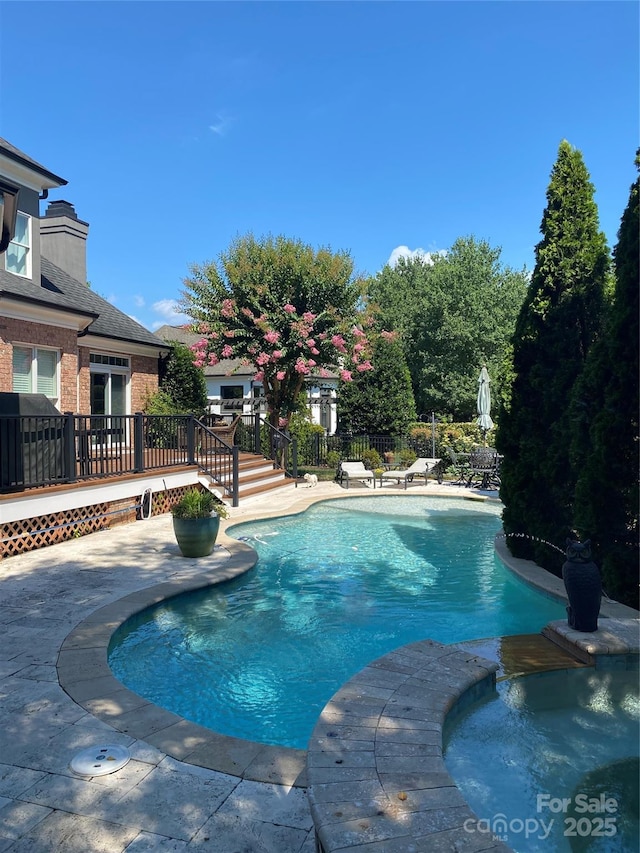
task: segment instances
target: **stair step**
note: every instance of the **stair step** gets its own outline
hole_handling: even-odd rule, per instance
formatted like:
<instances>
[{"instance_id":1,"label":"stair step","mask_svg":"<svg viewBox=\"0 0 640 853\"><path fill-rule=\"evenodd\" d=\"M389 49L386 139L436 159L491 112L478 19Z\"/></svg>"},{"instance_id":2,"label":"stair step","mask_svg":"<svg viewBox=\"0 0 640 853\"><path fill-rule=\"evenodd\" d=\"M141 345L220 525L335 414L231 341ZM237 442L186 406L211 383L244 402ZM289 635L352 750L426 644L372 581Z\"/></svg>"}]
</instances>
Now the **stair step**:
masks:
<instances>
[{"instance_id":1,"label":"stair step","mask_svg":"<svg viewBox=\"0 0 640 853\"><path fill-rule=\"evenodd\" d=\"M255 486L245 491L243 490L239 495L240 500L263 494L287 487L293 487L295 483L294 479L288 478L273 482Z\"/></svg>"},{"instance_id":2,"label":"stair step","mask_svg":"<svg viewBox=\"0 0 640 853\"><path fill-rule=\"evenodd\" d=\"M257 454L240 452L238 458L238 496L240 500L253 496L262 494L294 484L294 480L286 476L284 470L273 467L273 461ZM219 488L221 484L213 484Z\"/></svg>"},{"instance_id":3,"label":"stair step","mask_svg":"<svg viewBox=\"0 0 640 853\"><path fill-rule=\"evenodd\" d=\"M285 477L283 473L274 472L275 476L270 477L260 476L243 479L239 480L239 495L246 493L246 491L256 486L280 483Z\"/></svg>"}]
</instances>

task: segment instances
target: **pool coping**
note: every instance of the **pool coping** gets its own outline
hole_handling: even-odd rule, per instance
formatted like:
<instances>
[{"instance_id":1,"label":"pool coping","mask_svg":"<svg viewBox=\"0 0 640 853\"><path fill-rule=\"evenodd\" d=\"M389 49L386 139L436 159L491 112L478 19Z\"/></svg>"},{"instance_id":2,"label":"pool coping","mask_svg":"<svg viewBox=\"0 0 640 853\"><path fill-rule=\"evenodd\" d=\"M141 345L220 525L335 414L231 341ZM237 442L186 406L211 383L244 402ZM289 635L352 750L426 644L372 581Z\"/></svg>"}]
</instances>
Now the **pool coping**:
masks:
<instances>
[{"instance_id":1,"label":"pool coping","mask_svg":"<svg viewBox=\"0 0 640 853\"><path fill-rule=\"evenodd\" d=\"M76 626L67 636L61 646L57 663L58 681L63 690L81 707L114 729L137 739L141 739L177 760L254 781L305 787L305 751L256 743L221 734L192 722L147 700L129 689L115 677L108 663L108 651L111 638L125 621L148 607L185 592L201 589L233 579L250 570L257 563L257 553L249 546L220 532L214 554L228 553L227 560L193 576L178 576L159 584L140 589L98 609Z\"/></svg>"},{"instance_id":2,"label":"pool coping","mask_svg":"<svg viewBox=\"0 0 640 853\"><path fill-rule=\"evenodd\" d=\"M317 853L330 853L348 849L378 853L464 850L506 852L512 849L493 837L472 810L447 769L443 757L443 726L472 704L495 690L498 665L457 646L423 640L397 649L369 664L342 686L324 708L312 734L307 754L308 796L315 828Z\"/></svg>"},{"instance_id":3,"label":"pool coping","mask_svg":"<svg viewBox=\"0 0 640 853\"><path fill-rule=\"evenodd\" d=\"M81 707L116 730L147 742L180 761L254 781L302 787L307 787L306 750L267 745L228 736L191 722L150 702L127 688L113 674L108 663L108 647L113 634L124 621L148 607L179 594L230 580L248 571L257 563L257 553L249 546L226 535L226 530L245 520L234 516L222 522L215 553L228 552L228 559L222 564L193 575L177 576L160 584L140 589L98 609L81 622L67 635L60 648L57 664L58 681L63 690ZM297 498L292 508L262 511L248 507L252 521L300 514L315 503L359 495L309 494L306 489ZM420 489L420 494L441 497L459 497L476 501L493 501L492 497ZM549 592L555 597L556 578L536 567L551 580Z\"/></svg>"}]
</instances>

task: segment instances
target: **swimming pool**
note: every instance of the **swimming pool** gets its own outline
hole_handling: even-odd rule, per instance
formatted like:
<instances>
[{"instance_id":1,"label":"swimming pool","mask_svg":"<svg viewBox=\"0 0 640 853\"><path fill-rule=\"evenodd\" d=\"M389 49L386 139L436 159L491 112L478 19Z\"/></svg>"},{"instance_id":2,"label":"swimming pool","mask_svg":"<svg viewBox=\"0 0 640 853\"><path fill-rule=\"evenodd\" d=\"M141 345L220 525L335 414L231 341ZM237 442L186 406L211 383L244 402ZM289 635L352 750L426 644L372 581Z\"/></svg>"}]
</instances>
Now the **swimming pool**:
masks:
<instances>
[{"instance_id":1,"label":"swimming pool","mask_svg":"<svg viewBox=\"0 0 640 853\"><path fill-rule=\"evenodd\" d=\"M539 631L543 625L564 615L564 606L517 581L494 556L493 540L501 527L499 503L437 497L387 496L344 498L318 503L300 515L235 525L227 531L230 536L247 540L260 554L256 568L234 581L180 596L148 609L123 624L110 643L109 661L115 675L134 691L160 706L224 734L270 744L304 748L320 711L339 686L370 661L399 646L427 637L446 643L478 638Z\"/></svg>"},{"instance_id":2,"label":"swimming pool","mask_svg":"<svg viewBox=\"0 0 640 853\"><path fill-rule=\"evenodd\" d=\"M497 694L471 707L449 727L445 753L446 766L489 837L494 833L519 853L562 853L569 850L584 853L627 853L638 848L638 746L640 731L640 706L638 694L638 672L585 669L541 673L499 682Z\"/></svg>"}]
</instances>

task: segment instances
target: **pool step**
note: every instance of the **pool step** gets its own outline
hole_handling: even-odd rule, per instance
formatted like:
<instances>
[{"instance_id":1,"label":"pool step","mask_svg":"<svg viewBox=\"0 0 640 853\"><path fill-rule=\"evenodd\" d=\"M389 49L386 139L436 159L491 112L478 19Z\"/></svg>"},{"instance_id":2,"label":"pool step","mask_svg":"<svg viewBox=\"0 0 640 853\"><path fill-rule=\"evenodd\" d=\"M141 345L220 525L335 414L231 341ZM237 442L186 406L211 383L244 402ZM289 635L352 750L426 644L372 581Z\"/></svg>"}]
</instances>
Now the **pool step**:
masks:
<instances>
[{"instance_id":1,"label":"pool step","mask_svg":"<svg viewBox=\"0 0 640 853\"><path fill-rule=\"evenodd\" d=\"M457 644L462 647L499 664L497 675L498 680L550 670L577 668L587 666L588 662L578 659L574 652L560 647L543 633L518 635L464 642Z\"/></svg>"}]
</instances>

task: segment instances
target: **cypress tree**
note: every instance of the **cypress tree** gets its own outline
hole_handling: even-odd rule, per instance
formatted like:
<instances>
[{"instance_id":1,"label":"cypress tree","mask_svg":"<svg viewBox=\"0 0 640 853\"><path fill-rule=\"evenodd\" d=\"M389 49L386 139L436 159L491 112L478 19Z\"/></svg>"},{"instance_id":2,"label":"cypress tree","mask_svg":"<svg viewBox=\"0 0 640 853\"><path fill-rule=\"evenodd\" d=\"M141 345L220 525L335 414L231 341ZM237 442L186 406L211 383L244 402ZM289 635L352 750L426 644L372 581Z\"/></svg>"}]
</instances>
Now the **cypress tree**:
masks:
<instances>
[{"instance_id":1,"label":"cypress tree","mask_svg":"<svg viewBox=\"0 0 640 853\"><path fill-rule=\"evenodd\" d=\"M638 516L639 388L639 259L640 253L639 182L637 178L631 187L629 201L621 220L617 245L614 251L615 291L604 334L589 354L583 376L576 389L574 404L574 443L573 464L578 467L575 503L575 526L583 539L590 538L595 558L601 568L607 595L638 608ZM640 168L640 150L636 157L636 166Z\"/></svg>"},{"instance_id":2,"label":"cypress tree","mask_svg":"<svg viewBox=\"0 0 640 853\"><path fill-rule=\"evenodd\" d=\"M504 504L503 522L506 534L525 534L532 539L507 538L511 552L533 560L558 574L564 558L538 539L562 548L572 529L575 476L570 465L571 420L570 401L575 382L582 372L587 354L601 327L610 262L605 237L599 229L597 208L593 198L594 190L580 152L563 140L551 175L541 227L542 239L536 247L536 262L529 288L517 320L513 340L514 377L510 406L501 412L496 439L498 449L503 455L501 498Z\"/></svg>"},{"instance_id":3,"label":"cypress tree","mask_svg":"<svg viewBox=\"0 0 640 853\"><path fill-rule=\"evenodd\" d=\"M193 413L200 417L205 411L208 403L206 381L202 370L194 365L194 353L185 345L176 342L161 370L160 389L170 396L177 411Z\"/></svg>"},{"instance_id":4,"label":"cypress tree","mask_svg":"<svg viewBox=\"0 0 640 853\"><path fill-rule=\"evenodd\" d=\"M353 372L353 382L341 382L337 403L339 431L357 434L386 435L405 435L416 420L416 411L410 375L401 343L392 333L387 333L376 340L372 358L374 369L366 372Z\"/></svg>"}]
</instances>

